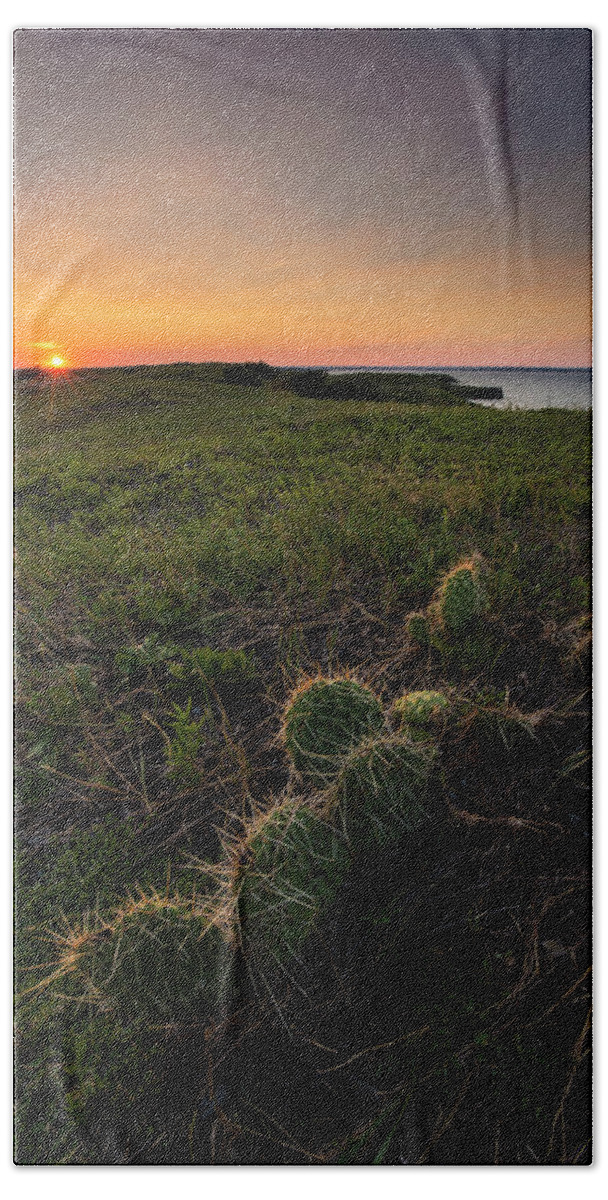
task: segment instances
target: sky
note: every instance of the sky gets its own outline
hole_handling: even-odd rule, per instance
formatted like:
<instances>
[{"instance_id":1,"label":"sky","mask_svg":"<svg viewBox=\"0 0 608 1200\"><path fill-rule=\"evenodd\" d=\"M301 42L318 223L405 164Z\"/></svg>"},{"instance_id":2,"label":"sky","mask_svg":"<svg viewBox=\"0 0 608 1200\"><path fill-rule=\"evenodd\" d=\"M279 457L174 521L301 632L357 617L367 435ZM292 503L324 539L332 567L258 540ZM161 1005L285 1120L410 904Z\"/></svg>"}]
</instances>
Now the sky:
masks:
<instances>
[{"instance_id":1,"label":"sky","mask_svg":"<svg viewBox=\"0 0 608 1200\"><path fill-rule=\"evenodd\" d=\"M161 362L257 360L293 365L463 365L588 366L590 359L590 36L586 30L379 30L27 29L15 33L15 360L18 367L63 362L70 367Z\"/></svg>"}]
</instances>

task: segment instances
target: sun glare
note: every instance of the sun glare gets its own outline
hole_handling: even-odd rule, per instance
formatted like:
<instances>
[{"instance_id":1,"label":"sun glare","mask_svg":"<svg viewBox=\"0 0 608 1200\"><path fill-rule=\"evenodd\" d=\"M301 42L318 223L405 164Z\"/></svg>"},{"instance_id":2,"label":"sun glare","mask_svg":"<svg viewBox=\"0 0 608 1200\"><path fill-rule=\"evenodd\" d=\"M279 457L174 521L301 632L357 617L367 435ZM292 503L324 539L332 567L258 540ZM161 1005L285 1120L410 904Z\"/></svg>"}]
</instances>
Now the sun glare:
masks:
<instances>
[{"instance_id":1,"label":"sun glare","mask_svg":"<svg viewBox=\"0 0 608 1200\"><path fill-rule=\"evenodd\" d=\"M65 359L59 356L55 355L49 361L49 367L56 370L63 368L65 365Z\"/></svg>"}]
</instances>

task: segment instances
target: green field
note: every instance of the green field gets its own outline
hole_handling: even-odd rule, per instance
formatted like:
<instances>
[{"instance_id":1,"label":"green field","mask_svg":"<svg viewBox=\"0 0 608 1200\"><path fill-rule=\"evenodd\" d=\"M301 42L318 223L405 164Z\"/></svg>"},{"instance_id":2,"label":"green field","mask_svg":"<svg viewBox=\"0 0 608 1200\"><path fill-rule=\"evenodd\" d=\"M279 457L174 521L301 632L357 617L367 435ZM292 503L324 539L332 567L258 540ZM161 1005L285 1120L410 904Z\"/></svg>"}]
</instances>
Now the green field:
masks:
<instances>
[{"instance_id":1,"label":"green field","mask_svg":"<svg viewBox=\"0 0 608 1200\"><path fill-rule=\"evenodd\" d=\"M227 382L219 365L77 372L53 384L22 375L16 388L18 1064L17 1158L23 1162L588 1162L588 710L590 434L588 414L578 411L505 411L423 393L367 400L296 395L275 378L258 387ZM244 917L223 905L248 863L268 855L266 812L302 799L326 820L319 788L294 768L281 731L288 697L307 679L354 677L379 698L387 741L399 735L392 703L404 693L433 690L449 697L451 718L428 735L428 816L422 829L379 837L345 865L342 831L331 832L331 869L316 886L313 916L288 939L290 963L265 967L267 949L253 952L263 898L256 892ZM183 982L164 990L151 1018L136 934L143 895L154 909L149 953L170 966L191 942L184 980L204 945L211 965L193 1015ZM442 580L455 566L472 560L479 585L479 608L461 631L441 618ZM326 851L300 813L283 873L291 880L313 876ZM134 949L128 960L144 999L133 1014L115 987L124 960L102 950L113 939ZM219 943L191 932L209 920ZM293 920L287 900L276 922Z\"/></svg>"}]
</instances>

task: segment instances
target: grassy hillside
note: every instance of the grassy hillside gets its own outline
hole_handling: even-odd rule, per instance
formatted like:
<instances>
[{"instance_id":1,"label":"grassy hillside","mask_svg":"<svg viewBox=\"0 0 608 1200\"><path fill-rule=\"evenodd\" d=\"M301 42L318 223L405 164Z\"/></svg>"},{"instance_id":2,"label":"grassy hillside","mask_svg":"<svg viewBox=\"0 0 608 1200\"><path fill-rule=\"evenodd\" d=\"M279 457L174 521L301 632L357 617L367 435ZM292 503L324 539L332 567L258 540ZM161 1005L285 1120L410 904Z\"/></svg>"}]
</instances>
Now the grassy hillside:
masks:
<instances>
[{"instance_id":1,"label":"grassy hillside","mask_svg":"<svg viewBox=\"0 0 608 1200\"><path fill-rule=\"evenodd\" d=\"M589 416L579 411L508 412L425 397L361 400L296 395L273 376L262 387L228 382L222 364L75 373L52 385L24 377L17 387L17 791L20 1014L18 1156L22 1162L587 1162L588 808ZM376 697L380 723L360 765L356 740L339 747L335 778L308 775L285 741L285 711L293 691L316 679L352 678ZM374 837L357 846L344 812L369 812L369 797L405 796L408 770L423 825L377 818ZM445 607L450 571L466 564L475 594L462 622ZM190 945L180 982L148 1013L150 960L168 977ZM269 913L288 950L269 954L263 933ZM442 704L401 706L394 701L412 692L439 693ZM192 971L201 984L200 1004L183 1008ZM127 966L139 983L116 989ZM309 916L291 928L303 895ZM144 996L135 1009L125 1007L128 994ZM429 712L419 732L411 715Z\"/></svg>"}]
</instances>

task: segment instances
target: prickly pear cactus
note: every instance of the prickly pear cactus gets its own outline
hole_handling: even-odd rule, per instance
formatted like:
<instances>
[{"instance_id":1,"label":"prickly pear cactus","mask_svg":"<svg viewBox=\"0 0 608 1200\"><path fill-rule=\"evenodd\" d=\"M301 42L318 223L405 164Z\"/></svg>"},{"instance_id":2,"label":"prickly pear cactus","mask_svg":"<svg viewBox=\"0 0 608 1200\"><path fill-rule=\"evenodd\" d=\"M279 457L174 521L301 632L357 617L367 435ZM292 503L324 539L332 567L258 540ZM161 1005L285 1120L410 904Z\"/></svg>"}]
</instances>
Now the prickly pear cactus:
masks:
<instances>
[{"instance_id":1,"label":"prickly pear cactus","mask_svg":"<svg viewBox=\"0 0 608 1200\"><path fill-rule=\"evenodd\" d=\"M474 560L469 560L458 565L444 578L439 591L439 613L441 622L450 632L458 634L468 626L482 611L482 596L477 565Z\"/></svg>"},{"instance_id":2,"label":"prickly pear cactus","mask_svg":"<svg viewBox=\"0 0 608 1200\"><path fill-rule=\"evenodd\" d=\"M384 715L379 701L368 688L351 679L318 679L297 692L286 710L284 725L285 744L295 766L307 782L322 788L335 777L340 768L342 757L356 744L380 731L384 724Z\"/></svg>"},{"instance_id":3,"label":"prickly pear cactus","mask_svg":"<svg viewBox=\"0 0 608 1200\"><path fill-rule=\"evenodd\" d=\"M213 1004L217 973L217 958L220 936L207 915L189 899L162 896L155 892L125 902L109 922L99 922L94 928L75 933L67 940L61 963L61 971L81 996L95 1003L104 1011L115 1011L122 1019L154 1023L178 1021L194 1014L200 1015Z\"/></svg>"},{"instance_id":4,"label":"prickly pear cactus","mask_svg":"<svg viewBox=\"0 0 608 1200\"><path fill-rule=\"evenodd\" d=\"M300 801L287 800L280 803L254 823L242 848L240 877L237 882L239 919L244 945L258 959L272 958L280 964L296 952L312 931L324 908L333 900L349 867L349 853L345 840L338 830Z\"/></svg>"},{"instance_id":5,"label":"prickly pear cactus","mask_svg":"<svg viewBox=\"0 0 608 1200\"><path fill-rule=\"evenodd\" d=\"M331 792L335 809L336 824L342 828L354 851L364 850L371 845L386 846L422 825L426 818L426 804L427 784L432 758L432 750L413 745L400 736L393 735L371 740L355 749L344 759L337 779Z\"/></svg>"},{"instance_id":6,"label":"prickly pear cactus","mask_svg":"<svg viewBox=\"0 0 608 1200\"><path fill-rule=\"evenodd\" d=\"M394 709L403 727L407 729L413 738L424 737L434 730L447 716L450 708L450 701L444 693L433 691L413 691L402 696L394 703Z\"/></svg>"}]
</instances>

